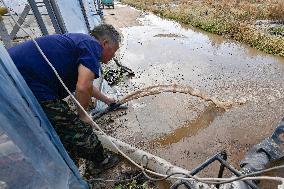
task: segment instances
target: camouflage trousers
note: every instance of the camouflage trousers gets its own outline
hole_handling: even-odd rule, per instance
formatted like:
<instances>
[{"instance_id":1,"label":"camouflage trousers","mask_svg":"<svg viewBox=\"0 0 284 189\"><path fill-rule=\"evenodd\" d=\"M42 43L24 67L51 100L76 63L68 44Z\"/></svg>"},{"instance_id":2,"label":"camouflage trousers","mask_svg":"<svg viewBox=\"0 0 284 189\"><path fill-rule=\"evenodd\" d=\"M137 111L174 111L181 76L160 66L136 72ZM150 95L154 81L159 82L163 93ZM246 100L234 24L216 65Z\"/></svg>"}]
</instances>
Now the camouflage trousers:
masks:
<instances>
[{"instance_id":1,"label":"camouflage trousers","mask_svg":"<svg viewBox=\"0 0 284 189\"><path fill-rule=\"evenodd\" d=\"M92 126L80 120L78 116L73 112L65 101L61 100L55 100L53 101L49 101L41 102L41 105L51 123L59 136L64 146L75 163L77 158L83 158L94 162L95 163L99 163L105 159L104 150L101 144L96 135L93 131Z\"/></svg>"}]
</instances>

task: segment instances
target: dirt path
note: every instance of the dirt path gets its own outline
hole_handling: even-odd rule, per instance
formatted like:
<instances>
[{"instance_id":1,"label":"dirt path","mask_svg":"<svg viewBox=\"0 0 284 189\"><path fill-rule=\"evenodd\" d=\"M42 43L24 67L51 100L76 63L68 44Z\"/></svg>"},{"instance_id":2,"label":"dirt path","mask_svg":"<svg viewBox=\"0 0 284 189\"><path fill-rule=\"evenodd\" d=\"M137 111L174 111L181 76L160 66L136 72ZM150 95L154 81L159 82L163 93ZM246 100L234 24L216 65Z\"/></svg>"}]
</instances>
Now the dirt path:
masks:
<instances>
[{"instance_id":1,"label":"dirt path","mask_svg":"<svg viewBox=\"0 0 284 189\"><path fill-rule=\"evenodd\" d=\"M214 98L226 102L246 102L242 105L236 105L226 111L218 109L211 103L198 98L182 94L163 94L132 101L129 105L129 109L125 112L119 112L108 117L108 123L106 127L113 131L112 135L124 141L140 147L173 163L184 168L191 169L219 151L226 150L229 156L229 162L237 168L246 151L252 146L271 134L273 130L282 117L284 110L284 59L268 55L234 42L190 28L183 28L178 24L174 22L163 20L153 15L141 12L123 5L116 5L114 10L110 9L105 10L106 22L114 25L123 33L124 39L120 54L121 62L135 71L136 76L122 83L117 87L125 94L143 86L147 86L159 84L183 84L202 91ZM202 176L216 176L217 164L201 173Z\"/></svg>"},{"instance_id":2,"label":"dirt path","mask_svg":"<svg viewBox=\"0 0 284 189\"><path fill-rule=\"evenodd\" d=\"M115 7L115 9L107 9L109 8L104 9L104 21L107 23L109 23L116 27L117 29L127 27L136 26L134 25L139 25L139 22L135 19L138 18L141 14L141 12L140 12L135 9L129 7L125 5L120 4L116 4Z\"/></svg>"}]
</instances>

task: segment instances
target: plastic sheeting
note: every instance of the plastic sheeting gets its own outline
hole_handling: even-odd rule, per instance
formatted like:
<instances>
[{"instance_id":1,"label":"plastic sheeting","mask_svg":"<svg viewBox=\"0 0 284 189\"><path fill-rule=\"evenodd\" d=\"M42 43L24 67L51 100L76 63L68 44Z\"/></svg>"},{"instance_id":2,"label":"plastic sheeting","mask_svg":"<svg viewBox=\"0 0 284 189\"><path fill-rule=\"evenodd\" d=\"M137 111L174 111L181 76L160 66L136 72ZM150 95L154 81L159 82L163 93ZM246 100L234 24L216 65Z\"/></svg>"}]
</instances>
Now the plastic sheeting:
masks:
<instances>
[{"instance_id":1,"label":"plastic sheeting","mask_svg":"<svg viewBox=\"0 0 284 189\"><path fill-rule=\"evenodd\" d=\"M1 44L0 47L0 102L1 106L0 113L0 188L23 189L43 188L58 189L85 189L89 187L81 178L77 168L66 152L57 135L45 115L37 101L16 68L7 52Z\"/></svg>"},{"instance_id":2,"label":"plastic sheeting","mask_svg":"<svg viewBox=\"0 0 284 189\"><path fill-rule=\"evenodd\" d=\"M116 100L119 100L122 96L122 95L119 91L114 88L111 87L105 79L104 78L101 84L101 87L100 86L100 80L101 78L98 79L94 80L93 85L97 87L97 88L101 88L101 90L101 92L107 95L107 96ZM108 107L109 106L105 103L99 100L97 100L97 104L96 102L94 109L91 109L90 111L90 115L93 116L97 113L105 111Z\"/></svg>"},{"instance_id":3,"label":"plastic sheeting","mask_svg":"<svg viewBox=\"0 0 284 189\"><path fill-rule=\"evenodd\" d=\"M86 16L87 22L88 20L89 28L90 30L95 29L93 28L101 23L100 10L101 12L99 5L98 6L98 1L94 0L82 0L83 5Z\"/></svg>"},{"instance_id":4,"label":"plastic sheeting","mask_svg":"<svg viewBox=\"0 0 284 189\"><path fill-rule=\"evenodd\" d=\"M50 0L54 6L55 12L56 10L57 19L59 19L62 23L64 28L64 32L77 33L89 33L83 11L81 8L80 1L78 0Z\"/></svg>"}]
</instances>

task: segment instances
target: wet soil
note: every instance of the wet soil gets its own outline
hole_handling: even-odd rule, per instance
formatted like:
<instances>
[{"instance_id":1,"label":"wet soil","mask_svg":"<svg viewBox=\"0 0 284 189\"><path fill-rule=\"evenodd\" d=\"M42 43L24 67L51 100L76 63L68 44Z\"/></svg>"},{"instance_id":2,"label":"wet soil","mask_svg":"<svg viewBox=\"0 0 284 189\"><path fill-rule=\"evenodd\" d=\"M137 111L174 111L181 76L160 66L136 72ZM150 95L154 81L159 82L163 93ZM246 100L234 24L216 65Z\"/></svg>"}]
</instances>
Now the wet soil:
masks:
<instances>
[{"instance_id":1,"label":"wet soil","mask_svg":"<svg viewBox=\"0 0 284 189\"><path fill-rule=\"evenodd\" d=\"M123 28L128 27L140 25L136 18L140 17L140 16L142 13L133 8L130 7L125 5L119 4L115 4L115 9L107 8L104 9L104 22L111 24L117 28L118 30Z\"/></svg>"},{"instance_id":2,"label":"wet soil","mask_svg":"<svg viewBox=\"0 0 284 189\"><path fill-rule=\"evenodd\" d=\"M122 93L126 94L142 87L160 84L180 84L197 89L220 101L226 102L245 101L242 105L233 106L225 111L202 99L185 94L171 93L165 93L130 101L128 110L116 112L98 120L109 132L113 136L159 156L171 162L176 165L191 170L211 156L225 149L229 155L228 162L239 169L239 163L248 149L270 135L282 118L284 110L284 59L266 54L236 42L190 28L185 28L174 22L162 19L151 14L139 11L125 5L116 5L114 9L105 10L106 22L112 24L123 33L123 42L119 55L121 63L135 71L135 77L128 79L116 86ZM199 176L217 176L218 164L214 165L203 172Z\"/></svg>"}]
</instances>

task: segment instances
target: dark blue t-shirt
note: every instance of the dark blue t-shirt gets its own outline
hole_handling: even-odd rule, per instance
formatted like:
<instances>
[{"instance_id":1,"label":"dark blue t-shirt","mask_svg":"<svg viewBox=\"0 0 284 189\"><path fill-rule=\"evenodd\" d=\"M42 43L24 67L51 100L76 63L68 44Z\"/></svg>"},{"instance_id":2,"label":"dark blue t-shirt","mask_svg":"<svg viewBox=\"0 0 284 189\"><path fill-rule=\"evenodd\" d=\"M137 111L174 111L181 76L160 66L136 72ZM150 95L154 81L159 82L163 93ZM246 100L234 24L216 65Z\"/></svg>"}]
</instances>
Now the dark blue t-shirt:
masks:
<instances>
[{"instance_id":1,"label":"dark blue t-shirt","mask_svg":"<svg viewBox=\"0 0 284 189\"><path fill-rule=\"evenodd\" d=\"M100 61L102 54L102 48L98 41L93 37L89 35L76 33L69 33L61 35L50 35L38 38L36 40L43 51L49 60L55 68L70 91L75 92L78 75L78 67L80 63L89 69L94 73L96 78L100 75ZM59 99L63 99L68 95L56 76L50 67L39 52L33 42L30 40L13 47L8 50L9 53L18 69L24 78L26 82L38 100L42 102L43 101Z\"/></svg>"}]
</instances>

